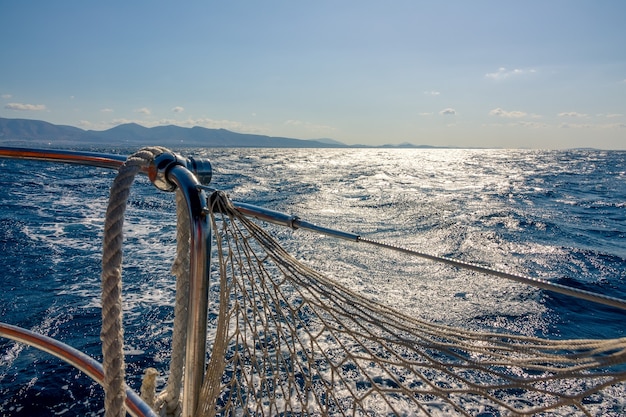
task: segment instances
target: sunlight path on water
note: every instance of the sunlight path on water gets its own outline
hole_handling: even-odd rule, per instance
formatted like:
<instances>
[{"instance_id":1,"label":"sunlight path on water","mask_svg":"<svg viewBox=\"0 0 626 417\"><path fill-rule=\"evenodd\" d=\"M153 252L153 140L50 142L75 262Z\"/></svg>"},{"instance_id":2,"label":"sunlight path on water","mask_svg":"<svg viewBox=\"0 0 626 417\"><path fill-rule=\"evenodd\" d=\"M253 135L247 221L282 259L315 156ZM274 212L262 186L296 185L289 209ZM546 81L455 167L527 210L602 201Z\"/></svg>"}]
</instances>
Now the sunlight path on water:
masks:
<instances>
[{"instance_id":1,"label":"sunlight path on water","mask_svg":"<svg viewBox=\"0 0 626 417\"><path fill-rule=\"evenodd\" d=\"M229 193L232 199L298 215L311 222L413 249L622 297L626 297L626 153L593 151L527 151L428 149L406 150L370 149L182 149L180 153L209 156L215 169L213 186ZM54 337L99 358L99 268L102 219L113 173L95 169L79 170L69 166L3 161L5 170L0 179L0 232L3 255L0 261L4 290L0 295L0 314L4 320ZM622 313L491 277L319 235L265 225L295 257L351 289L412 316L442 324L556 338L608 338L625 336ZM148 364L163 372L167 369L174 296L174 279L169 272L175 249L174 196L158 192L143 178L133 190L129 203L124 260L124 293L130 375L139 375ZM22 407L17 416L57 413L63 409L49 404L99 395L96 387L60 377L59 364L29 351L0 341L0 399L0 414ZM66 387L47 397L41 384ZM138 378L129 379L130 386L138 388ZM97 408L83 414L97 414Z\"/></svg>"}]
</instances>

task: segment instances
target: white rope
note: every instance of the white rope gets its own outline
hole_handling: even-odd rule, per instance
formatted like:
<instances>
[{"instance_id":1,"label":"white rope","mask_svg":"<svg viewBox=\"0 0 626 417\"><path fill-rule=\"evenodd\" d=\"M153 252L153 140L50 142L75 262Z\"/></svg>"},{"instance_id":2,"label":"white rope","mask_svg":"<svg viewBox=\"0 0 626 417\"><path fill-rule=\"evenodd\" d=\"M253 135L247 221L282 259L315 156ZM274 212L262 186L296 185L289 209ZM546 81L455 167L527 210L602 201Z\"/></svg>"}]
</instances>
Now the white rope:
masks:
<instances>
[{"instance_id":1,"label":"white rope","mask_svg":"<svg viewBox=\"0 0 626 417\"><path fill-rule=\"evenodd\" d=\"M126 396L125 392L122 315L122 282L121 278L122 268L123 223L126 206L131 186L137 173L151 162L155 156L168 150L159 147L145 148L130 156L120 168L111 188L109 202L106 214L104 231L102 265L102 324L101 335L103 354L104 384L105 396L105 417L123 417L125 413L124 401Z\"/></svg>"},{"instance_id":2,"label":"white rope","mask_svg":"<svg viewBox=\"0 0 626 417\"><path fill-rule=\"evenodd\" d=\"M158 375L158 371L152 367L145 369L140 392L141 399L152 409L156 408L154 403L156 392L156 379Z\"/></svg>"},{"instance_id":3,"label":"white rope","mask_svg":"<svg viewBox=\"0 0 626 417\"><path fill-rule=\"evenodd\" d=\"M177 188L176 195L177 219L177 254L171 271L177 278L175 309L172 342L172 354L168 382L165 390L157 396L154 409L163 415L169 417L180 416L182 411L180 398L181 394L184 359L185 355L188 314L190 246L190 224L189 213L183 193Z\"/></svg>"}]
</instances>

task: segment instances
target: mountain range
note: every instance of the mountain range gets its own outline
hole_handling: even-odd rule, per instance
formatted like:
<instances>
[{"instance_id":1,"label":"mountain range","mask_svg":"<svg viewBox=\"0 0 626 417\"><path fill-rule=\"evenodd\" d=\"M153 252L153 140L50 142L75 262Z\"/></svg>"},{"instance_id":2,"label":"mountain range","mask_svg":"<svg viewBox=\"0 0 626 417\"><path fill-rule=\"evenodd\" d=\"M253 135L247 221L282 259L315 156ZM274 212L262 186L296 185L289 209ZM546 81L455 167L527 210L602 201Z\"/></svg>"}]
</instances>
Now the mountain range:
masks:
<instances>
[{"instance_id":1,"label":"mountain range","mask_svg":"<svg viewBox=\"0 0 626 417\"><path fill-rule=\"evenodd\" d=\"M324 139L308 140L251 134L238 133L223 129L212 129L201 127L187 128L173 125L159 126L148 128L135 123L122 124L104 131L84 130L73 126L57 125L40 120L0 118L0 144L11 146L46 146L61 147L84 146L92 147L113 146L130 146L134 147L153 146L182 147L265 147L288 148L322 148L367 147L363 145L348 145L332 139ZM407 143L399 145L385 145L381 147L422 148L431 146L418 146Z\"/></svg>"},{"instance_id":2,"label":"mountain range","mask_svg":"<svg viewBox=\"0 0 626 417\"><path fill-rule=\"evenodd\" d=\"M41 145L64 146L81 145L142 146L213 147L328 147L346 146L341 143L330 140L306 140L250 134L242 134L223 129L211 129L200 127L186 128L172 125L149 128L133 123L119 125L105 131L85 130L73 126L57 125L38 120L0 118L0 143L8 145Z\"/></svg>"}]
</instances>

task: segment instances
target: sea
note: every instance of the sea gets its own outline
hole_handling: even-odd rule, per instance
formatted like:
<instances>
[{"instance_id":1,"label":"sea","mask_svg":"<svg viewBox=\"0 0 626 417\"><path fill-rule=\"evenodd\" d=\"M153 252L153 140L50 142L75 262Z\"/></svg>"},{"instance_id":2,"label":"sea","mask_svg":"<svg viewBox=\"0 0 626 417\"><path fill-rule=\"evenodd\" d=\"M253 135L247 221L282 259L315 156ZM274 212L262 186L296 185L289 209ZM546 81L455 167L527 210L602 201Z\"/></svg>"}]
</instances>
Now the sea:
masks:
<instances>
[{"instance_id":1,"label":"sea","mask_svg":"<svg viewBox=\"0 0 626 417\"><path fill-rule=\"evenodd\" d=\"M174 150L183 155L210 158L214 171L211 186L227 193L234 200L299 216L303 220L411 249L626 299L626 152L593 150L411 149L314 149L190 148ZM53 337L80 350L100 361L100 279L102 232L109 189L116 172L105 169L55 163L0 159L0 321ZM557 339L580 338L617 338L626 336L626 312L613 308L391 251L308 232L262 223L294 257L349 288L412 316L447 325ZM176 282L170 271L175 252L175 194L158 190L142 175L133 186L126 215L123 272L125 347L128 385L138 392L144 368L155 367L162 387L168 368ZM103 416L103 391L97 384L54 357L30 347L0 338L0 416ZM134 149L102 149L103 152L129 155ZM621 386L612 395L626 396L626 387Z\"/></svg>"}]
</instances>

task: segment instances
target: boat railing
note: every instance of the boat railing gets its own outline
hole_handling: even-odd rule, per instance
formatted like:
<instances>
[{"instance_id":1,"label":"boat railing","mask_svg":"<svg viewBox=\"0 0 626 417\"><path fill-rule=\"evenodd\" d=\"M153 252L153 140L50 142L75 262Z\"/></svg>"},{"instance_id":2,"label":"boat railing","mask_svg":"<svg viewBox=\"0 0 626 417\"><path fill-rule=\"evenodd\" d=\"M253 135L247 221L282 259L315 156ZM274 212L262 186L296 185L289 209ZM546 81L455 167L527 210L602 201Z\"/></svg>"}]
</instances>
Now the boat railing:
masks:
<instances>
[{"instance_id":1,"label":"boat railing","mask_svg":"<svg viewBox=\"0 0 626 417\"><path fill-rule=\"evenodd\" d=\"M94 359L82 352L53 338L48 337L20 327L0 322L0 336L29 345L54 356L73 366L84 373L94 381L102 385L104 384L104 371L102 365ZM157 417L156 413L151 409L149 405L132 390L127 387L125 404L128 411L132 416L139 417Z\"/></svg>"},{"instance_id":2,"label":"boat railing","mask_svg":"<svg viewBox=\"0 0 626 417\"><path fill-rule=\"evenodd\" d=\"M207 325L207 294L209 263L210 235L210 224L207 220L207 200L203 190L198 187L211 181L212 169L210 162L205 159L183 158L177 154L166 152L157 157L152 163L142 170L159 190L172 191L177 188L183 193L190 219L190 250L189 317L187 327L185 366L186 371L183 376L183 416L191 416L197 404L205 366ZM127 161L127 156L83 151L25 148L0 147L0 157L14 159L67 163L111 169L118 169ZM25 343L55 355L84 372L97 382L102 383L100 365L93 360L87 360L85 356L78 351L49 338L38 336L26 330L3 324L0 328L0 336ZM150 408L144 405L140 398L136 395L129 397L133 405L128 410L138 416L149 415Z\"/></svg>"},{"instance_id":3,"label":"boat railing","mask_svg":"<svg viewBox=\"0 0 626 417\"><path fill-rule=\"evenodd\" d=\"M530 347L536 356L523 363L531 369L542 371L555 352L565 352L558 360L571 361L572 372L578 372L581 361L588 355L597 367L598 386L580 393L575 401L559 391L546 391L567 405L572 402L583 411L585 407L577 401L603 388L606 368L615 364L605 358L619 346L626 345L626 341L599 343L583 341L573 347L574 353L567 353L570 347L555 342L521 337L459 331L459 338L454 329L419 321L360 298L356 294L296 263L296 259L288 259L279 265L289 264L298 279L290 282L295 286L301 285L299 307L284 316L276 306L287 306L288 298L271 300L267 307L275 310L274 327L264 328L264 334L272 330L285 332L276 336L286 344L295 343L298 330L305 331L312 344L293 354L294 358L306 361L303 369L317 362L337 373L349 366L367 376L370 369L361 365L361 360L392 379L398 370L426 380L426 375L440 370L445 378L456 378L465 385L467 367L483 373L488 378L509 378L506 387L544 393L533 385L533 378L519 379L501 373L501 359ZM188 269L189 275L184 362L182 382L182 417L192 417L199 407L201 399L211 397L214 402L221 382L219 372L214 372L215 384L208 396L203 390L203 382L212 363L206 363L207 341L208 289L211 255L212 227L217 227L213 216L217 211L233 221L251 217L295 229L305 229L338 238L359 242L506 279L626 310L626 300L562 285L550 281L496 270L475 264L398 247L345 232L315 225L296 216L226 199L209 185L212 174L211 163L205 159L186 158L164 149L140 169L159 190L176 191L182 195L189 226ZM103 384L107 369L84 354L55 340L3 322L0 326L0 336L31 345L56 356L84 372L98 383ZM0 158L46 161L85 165L122 171L129 160L128 156L78 151L0 147ZM344 358L336 365L330 356L319 357L313 350L313 340L318 337L336 339L341 349L347 349ZM408 404L417 405L419 396L412 386L399 388L402 380L397 379L388 387L381 387L374 380L370 381L376 395L382 394L388 389L389 398L395 399L403 394ZM153 416L155 412L138 396L127 389L126 401L127 411L136 416ZM319 329L307 329L305 323L288 330L288 322L301 314L305 304L321 324ZM443 352L440 360L452 360L422 374L421 362L433 359L420 350L423 346ZM306 388L314 396L313 385L319 382L313 374L305 376L310 379L298 385L297 378L304 378L304 372L286 379L296 393ZM245 224L268 253L268 258L273 257L276 246L250 223ZM435 384L430 384L433 393L423 395L436 395L456 410L462 409L463 400L456 403ZM414 358L393 353L394 363L388 358L380 358L376 352L388 350L394 345ZM572 374L565 366L546 378L551 381L568 381ZM340 408L345 400L332 395L329 385L324 385L322 397ZM353 382L363 389L363 383L341 379L336 383L351 393ZM493 353L494 357L484 362L462 362L468 358ZM348 350L348 346L362 346L369 356L365 359ZM513 411L518 410L493 396L486 395L487 400ZM369 407L364 396L353 402L355 409L365 410ZM370 349L363 344L361 331L372 337L370 341L378 350ZM225 346L221 352L214 351L218 368L224 365ZM251 363L267 359L269 355L253 351ZM626 371L620 369L614 376L615 384L626 379ZM226 335L230 313L224 311L222 333ZM448 348L450 337L457 341L460 354ZM253 325L235 330L244 339ZM349 309L340 300L357 302L362 311L353 305ZM301 398L303 411L309 405L309 396ZM249 388L252 396L259 386L252 384ZM263 315L258 322L270 322L270 317ZM247 235L239 240L245 245L249 244ZM281 371L290 367L284 364L274 370ZM405 327L400 319L409 321L412 326ZM422 341L423 332L433 335ZM230 266L235 269L246 262L241 262ZM305 285L310 277L316 285ZM217 249L222 247L216 232ZM340 297L336 300L328 297L330 293ZM409 336L415 338L416 344L409 343ZM259 391L269 390L267 382ZM468 393L476 394L476 389L468 388ZM256 289L244 295L261 293ZM266 370L261 366L252 373ZM246 348L237 344L233 349ZM361 312L366 321L359 320ZM274 282L262 285L279 285Z\"/></svg>"}]
</instances>

